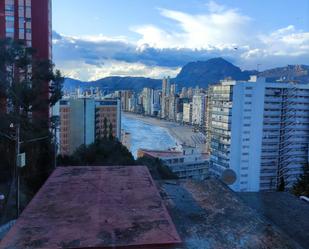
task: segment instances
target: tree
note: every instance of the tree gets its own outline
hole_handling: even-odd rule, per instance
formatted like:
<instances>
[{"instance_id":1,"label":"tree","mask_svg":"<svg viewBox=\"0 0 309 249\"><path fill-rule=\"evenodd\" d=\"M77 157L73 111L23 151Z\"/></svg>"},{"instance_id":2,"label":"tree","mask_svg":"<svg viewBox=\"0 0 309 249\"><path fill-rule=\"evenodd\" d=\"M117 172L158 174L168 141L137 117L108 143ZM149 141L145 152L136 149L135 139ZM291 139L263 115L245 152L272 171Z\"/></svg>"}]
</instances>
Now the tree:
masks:
<instances>
[{"instance_id":1,"label":"tree","mask_svg":"<svg viewBox=\"0 0 309 249\"><path fill-rule=\"evenodd\" d=\"M10 128L20 126L20 139L23 143L21 145L21 152L26 152L26 166L22 171L22 182L26 183L33 193L36 192L48 176L52 169L53 161L53 154L52 135L49 130L50 126L48 114L49 112L49 107L54 105L62 96L63 77L59 71L55 70L52 62L48 60L41 60L37 59L35 50L26 46L25 42L21 41L15 41L11 39L0 40L0 102L2 102L2 107L7 107L2 109L0 116L0 135L0 144L10 144L6 147L0 145L0 153L6 160L0 160L0 173L9 171L15 167L15 154L14 141L8 141L3 134L13 137L15 136L15 129Z\"/></svg>"},{"instance_id":2,"label":"tree","mask_svg":"<svg viewBox=\"0 0 309 249\"><path fill-rule=\"evenodd\" d=\"M95 166L118 165L134 165L135 161L131 153L127 149L126 147L122 145L119 141L115 140L109 140L104 138L95 141L95 142L89 145L83 145L78 148L72 155L68 156L59 156L57 161L59 165L64 166L78 165L81 166L90 165Z\"/></svg>"},{"instance_id":3,"label":"tree","mask_svg":"<svg viewBox=\"0 0 309 249\"><path fill-rule=\"evenodd\" d=\"M299 178L297 182L295 183L292 189L292 193L298 196L304 195L305 196L309 196L309 164L306 164L303 169L303 173Z\"/></svg>"},{"instance_id":4,"label":"tree","mask_svg":"<svg viewBox=\"0 0 309 249\"><path fill-rule=\"evenodd\" d=\"M136 164L139 165L143 165L147 166L152 176L155 180L170 179L178 179L177 175L172 172L167 166L165 166L161 160L157 158L141 157L136 160Z\"/></svg>"},{"instance_id":5,"label":"tree","mask_svg":"<svg viewBox=\"0 0 309 249\"><path fill-rule=\"evenodd\" d=\"M109 125L109 140L113 140L113 126L111 122Z\"/></svg>"},{"instance_id":6,"label":"tree","mask_svg":"<svg viewBox=\"0 0 309 249\"><path fill-rule=\"evenodd\" d=\"M105 117L103 121L103 138L106 139L107 139L108 131L107 118Z\"/></svg>"},{"instance_id":7,"label":"tree","mask_svg":"<svg viewBox=\"0 0 309 249\"><path fill-rule=\"evenodd\" d=\"M277 189L278 192L284 192L285 190L285 181L283 176L281 176L280 179L280 183Z\"/></svg>"}]
</instances>

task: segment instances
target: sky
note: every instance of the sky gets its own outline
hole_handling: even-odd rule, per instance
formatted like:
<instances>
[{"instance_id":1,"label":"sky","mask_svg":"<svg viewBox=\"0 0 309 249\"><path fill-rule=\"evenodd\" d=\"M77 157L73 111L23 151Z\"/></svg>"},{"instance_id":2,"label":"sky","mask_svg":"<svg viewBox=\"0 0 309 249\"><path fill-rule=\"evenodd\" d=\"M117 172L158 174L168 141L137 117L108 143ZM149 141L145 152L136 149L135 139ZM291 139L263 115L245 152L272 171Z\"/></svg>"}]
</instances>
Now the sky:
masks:
<instances>
[{"instance_id":1,"label":"sky","mask_svg":"<svg viewBox=\"0 0 309 249\"><path fill-rule=\"evenodd\" d=\"M249 69L265 69L292 64L309 64L309 0L220 0L216 1L190 0L61 0L53 0L53 58L57 68L61 70L65 76L87 81L94 80L110 76L141 76L155 78L161 78L168 75L176 76L182 66L191 61L204 60L216 57L223 57L244 70Z\"/></svg>"}]
</instances>

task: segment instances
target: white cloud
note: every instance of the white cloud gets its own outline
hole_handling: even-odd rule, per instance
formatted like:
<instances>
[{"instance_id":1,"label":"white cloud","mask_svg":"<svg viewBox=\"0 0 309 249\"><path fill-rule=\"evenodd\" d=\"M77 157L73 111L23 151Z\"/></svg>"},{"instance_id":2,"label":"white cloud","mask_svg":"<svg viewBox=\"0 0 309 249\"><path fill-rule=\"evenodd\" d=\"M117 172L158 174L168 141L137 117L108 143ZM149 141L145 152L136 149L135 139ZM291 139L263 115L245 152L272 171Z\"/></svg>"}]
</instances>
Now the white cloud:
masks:
<instances>
[{"instance_id":1,"label":"white cloud","mask_svg":"<svg viewBox=\"0 0 309 249\"><path fill-rule=\"evenodd\" d=\"M127 76L144 77L157 78L159 79L165 76L169 75L173 77L178 74L181 68L171 68L155 66L147 66L141 63L129 63L121 61L109 60L100 66L96 65L89 65L82 61L68 61L59 65L61 66L63 75L67 77L78 79L86 81L91 81L106 77L113 76Z\"/></svg>"},{"instance_id":2,"label":"white cloud","mask_svg":"<svg viewBox=\"0 0 309 249\"><path fill-rule=\"evenodd\" d=\"M152 25L144 25L130 28L142 36L138 43L139 46L146 44L156 48L179 48L202 49L209 49L207 50L232 48L235 46L240 46L245 44L248 39L248 36L250 32L249 26L251 18L242 14L236 9L227 9L223 6L219 5L212 1L208 5L209 13L201 14L189 14L184 12L166 9L159 9L162 16L176 22L174 23L181 28L180 32L172 30L168 30Z\"/></svg>"},{"instance_id":3,"label":"white cloud","mask_svg":"<svg viewBox=\"0 0 309 249\"><path fill-rule=\"evenodd\" d=\"M258 48L253 48L249 50L242 54L242 58L250 58L252 59L262 57L272 59L273 57L280 56L293 57L305 55L309 55L309 32L305 32L301 30L297 30L293 25L289 25L289 26L276 30L266 35L261 35L257 37L258 41Z\"/></svg>"},{"instance_id":4,"label":"white cloud","mask_svg":"<svg viewBox=\"0 0 309 249\"><path fill-rule=\"evenodd\" d=\"M218 13L222 12L227 8L223 5L221 5L215 2L215 1L211 1L207 3L206 6L207 6L209 11L214 13L218 12Z\"/></svg>"},{"instance_id":5,"label":"white cloud","mask_svg":"<svg viewBox=\"0 0 309 249\"><path fill-rule=\"evenodd\" d=\"M64 71L67 76L84 80L92 80L112 75L125 76L140 76L158 78L167 75L174 76L182 65L190 61L203 60L221 56L229 59L243 69L255 69L257 64L262 64L261 69L294 64L308 63L309 51L309 32L298 29L293 25L281 28L268 33L263 33L256 30L256 24L254 20L239 10L220 5L214 1L207 2L208 12L195 14L167 9L158 9L161 17L171 21L175 24L173 29L149 24L144 24L130 29L140 35L139 39L134 41L125 36L109 37L102 34L94 36L69 36L54 34L54 56L57 66Z\"/></svg>"}]
</instances>

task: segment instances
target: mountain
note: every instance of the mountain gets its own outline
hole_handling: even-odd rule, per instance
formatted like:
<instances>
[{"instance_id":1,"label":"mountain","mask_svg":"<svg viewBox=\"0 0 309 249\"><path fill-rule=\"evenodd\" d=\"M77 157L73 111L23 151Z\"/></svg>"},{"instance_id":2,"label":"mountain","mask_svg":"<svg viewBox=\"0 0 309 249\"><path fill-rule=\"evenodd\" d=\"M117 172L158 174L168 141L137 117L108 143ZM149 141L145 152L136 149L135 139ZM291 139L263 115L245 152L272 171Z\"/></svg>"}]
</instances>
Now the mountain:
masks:
<instances>
[{"instance_id":1,"label":"mountain","mask_svg":"<svg viewBox=\"0 0 309 249\"><path fill-rule=\"evenodd\" d=\"M101 89L112 91L118 90L122 90L131 89L136 91L140 91L143 87L149 87L154 88L156 89L161 87L161 80L141 77L123 77L115 76L113 77L108 77L100 79L96 81L84 82L77 80L69 78L65 78L64 89L66 91L71 91L78 87L84 89L92 87L94 88L98 87Z\"/></svg>"},{"instance_id":2,"label":"mountain","mask_svg":"<svg viewBox=\"0 0 309 249\"><path fill-rule=\"evenodd\" d=\"M194 86L198 85L201 87L206 87L212 83L216 83L226 78L231 78L237 80L249 80L249 74L237 67L231 63L227 61L222 58L214 58L206 61L191 62L185 65L175 79L175 82L180 86Z\"/></svg>"},{"instance_id":3,"label":"mountain","mask_svg":"<svg viewBox=\"0 0 309 249\"><path fill-rule=\"evenodd\" d=\"M205 89L209 84L217 83L224 79L229 78L236 80L248 80L250 75L257 75L268 78L268 80L274 81L282 78L286 80L295 80L309 83L309 66L303 65L289 65L285 67L281 67L267 70L259 73L260 72L254 70L250 71L243 71L238 67L222 58L215 58L205 61L191 62L185 65L177 76L170 81L173 83L177 83L179 87L194 87L197 85ZM97 87L109 91L131 89L135 91L141 91L143 87L148 87L156 89L161 88L161 80L141 77L120 77L116 76L114 77L109 77L89 82L84 82L68 78L65 80L64 89L65 91L73 90L78 87L84 88Z\"/></svg>"},{"instance_id":4,"label":"mountain","mask_svg":"<svg viewBox=\"0 0 309 249\"><path fill-rule=\"evenodd\" d=\"M291 81L291 80L309 83L309 66L305 65L289 65L285 67L280 67L272 69L270 69L260 73L259 76L265 77L266 78L270 81L280 80L287 80Z\"/></svg>"}]
</instances>

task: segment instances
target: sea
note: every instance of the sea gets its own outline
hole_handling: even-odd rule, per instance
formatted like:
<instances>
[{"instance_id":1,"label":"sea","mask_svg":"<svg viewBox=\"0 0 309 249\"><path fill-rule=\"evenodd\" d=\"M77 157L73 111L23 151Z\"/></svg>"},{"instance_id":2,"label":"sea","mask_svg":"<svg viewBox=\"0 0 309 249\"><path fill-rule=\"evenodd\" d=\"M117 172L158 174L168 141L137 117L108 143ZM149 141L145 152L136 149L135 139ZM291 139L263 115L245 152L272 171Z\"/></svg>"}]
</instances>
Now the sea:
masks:
<instances>
[{"instance_id":1,"label":"sea","mask_svg":"<svg viewBox=\"0 0 309 249\"><path fill-rule=\"evenodd\" d=\"M136 159L137 155L138 148L148 149L159 150L165 150L172 147L176 146L176 139L169 134L168 130L159 126L149 124L130 116L122 115L122 128L127 132L131 133L131 152Z\"/></svg>"}]
</instances>

